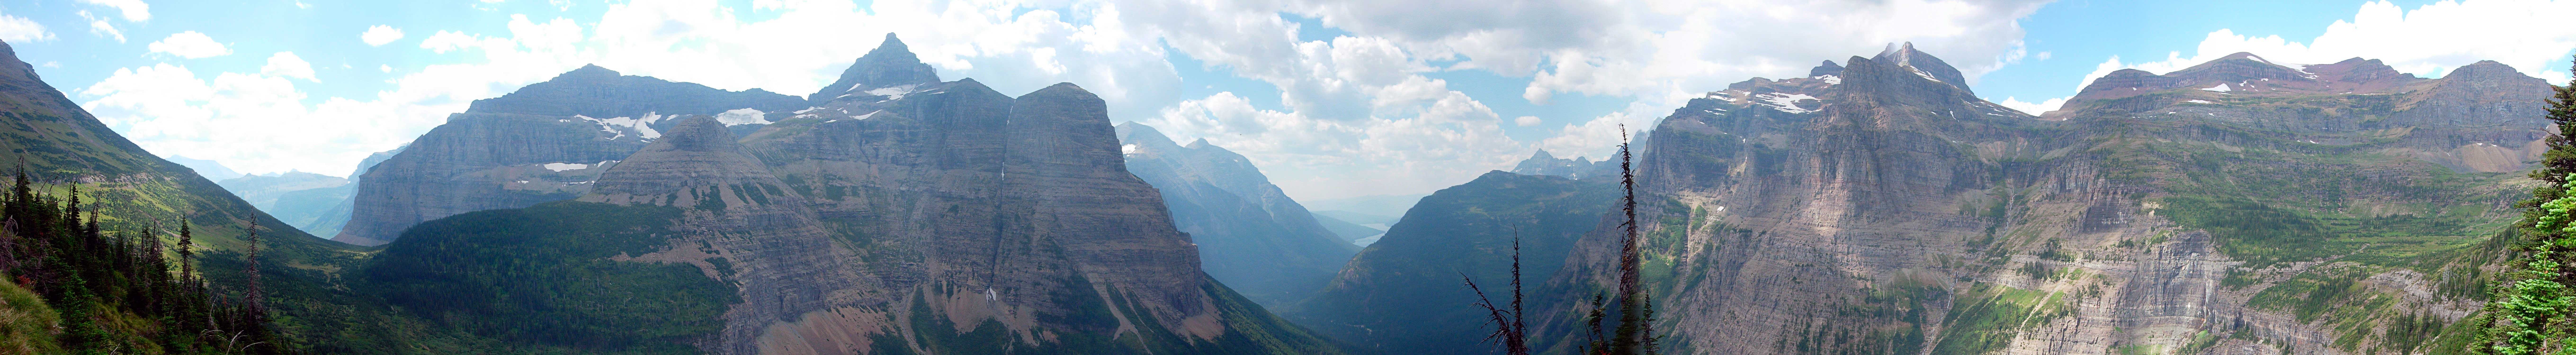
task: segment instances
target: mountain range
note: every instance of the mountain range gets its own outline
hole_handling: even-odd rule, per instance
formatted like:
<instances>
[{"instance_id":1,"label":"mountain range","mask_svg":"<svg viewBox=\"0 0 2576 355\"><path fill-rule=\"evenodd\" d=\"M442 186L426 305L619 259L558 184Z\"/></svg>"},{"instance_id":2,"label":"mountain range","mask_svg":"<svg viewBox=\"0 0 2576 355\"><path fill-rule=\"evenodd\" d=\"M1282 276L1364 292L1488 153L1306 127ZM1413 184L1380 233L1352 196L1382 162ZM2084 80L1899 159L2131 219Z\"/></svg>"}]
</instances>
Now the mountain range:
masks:
<instances>
[{"instance_id":1,"label":"mountain range","mask_svg":"<svg viewBox=\"0 0 2576 355\"><path fill-rule=\"evenodd\" d=\"M1669 345L1698 353L2345 353L2459 351L2470 336L2456 323L2480 307L2484 284L2514 236L2507 232L2529 182L2517 173L2536 160L2549 125L2538 117L2550 85L2490 61L2464 66L2439 79L2414 78L2371 60L2289 66L2244 53L2161 75L2126 69L2097 80L2059 110L2035 118L1976 98L1948 65L1907 45L1815 69L1818 76L1777 80L1755 78L1690 101L1657 124L1637 161L1643 271ZM1543 289L1545 345L1561 350L1578 340L1584 296L1613 284L1620 230L1607 226L1585 234Z\"/></svg>"},{"instance_id":2,"label":"mountain range","mask_svg":"<svg viewBox=\"0 0 2576 355\"><path fill-rule=\"evenodd\" d=\"M1615 286L1622 228L1618 163L1537 153L1517 166L1430 194L1299 203L1268 181L1248 158L1200 139L1184 145L1143 124L1115 125L1102 98L1068 82L1012 97L971 79L945 81L891 34L826 87L802 97L757 90L729 91L586 66L472 106L405 146L362 162L348 180L306 173L210 180L220 165L193 168L147 153L81 110L0 42L0 147L46 191L80 190L117 229L189 223L202 246L201 269L218 293L247 293L248 231L262 234L264 294L295 347L318 353L1209 353L1491 353L1476 292L1498 296L1515 276L1526 282L1534 344L1544 353L1569 353L1583 345L1592 299ZM2244 52L2168 73L2120 70L2093 81L2058 110L2031 116L1978 98L1958 69L1905 43L1871 56L1824 62L1797 79L1753 78L1695 98L1640 134L1632 156L1642 269L1664 348L1677 354L2454 353L2470 345L2467 325L2519 237L2512 227L2532 181L2520 176L2546 151L2548 83L2492 61L2466 65L2435 79L2407 75L2373 59L2289 65Z\"/></svg>"}]
</instances>

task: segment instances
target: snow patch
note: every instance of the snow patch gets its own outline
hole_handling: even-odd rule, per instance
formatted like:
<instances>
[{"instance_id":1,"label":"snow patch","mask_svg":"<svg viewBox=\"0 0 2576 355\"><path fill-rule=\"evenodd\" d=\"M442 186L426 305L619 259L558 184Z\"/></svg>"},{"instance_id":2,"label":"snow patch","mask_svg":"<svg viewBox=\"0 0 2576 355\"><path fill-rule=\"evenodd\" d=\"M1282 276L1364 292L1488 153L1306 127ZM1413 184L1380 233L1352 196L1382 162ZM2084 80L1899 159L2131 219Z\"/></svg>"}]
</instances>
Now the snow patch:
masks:
<instances>
[{"instance_id":1,"label":"snow patch","mask_svg":"<svg viewBox=\"0 0 2576 355\"><path fill-rule=\"evenodd\" d=\"M1841 84L1841 80L1838 75L1823 75L1814 77L1812 78L1824 81L1829 82L1829 85L1837 85Z\"/></svg>"},{"instance_id":2,"label":"snow patch","mask_svg":"<svg viewBox=\"0 0 2576 355\"><path fill-rule=\"evenodd\" d=\"M770 124L771 122L765 118L766 112L750 108L730 110L720 113L716 116L717 120L727 126L733 126L747 124Z\"/></svg>"},{"instance_id":3,"label":"snow patch","mask_svg":"<svg viewBox=\"0 0 2576 355\"><path fill-rule=\"evenodd\" d=\"M1122 154L1137 154L1140 150L1140 146L1136 144L1128 144L1121 146Z\"/></svg>"},{"instance_id":4,"label":"snow patch","mask_svg":"<svg viewBox=\"0 0 2576 355\"><path fill-rule=\"evenodd\" d=\"M1914 74L1931 81L1938 82L1944 82L1910 65L1903 66Z\"/></svg>"},{"instance_id":5,"label":"snow patch","mask_svg":"<svg viewBox=\"0 0 2576 355\"><path fill-rule=\"evenodd\" d=\"M912 93L916 85L909 85L903 85L890 87L878 88L865 91L866 94L877 96L886 96L885 101L891 101L900 99L908 94Z\"/></svg>"},{"instance_id":6,"label":"snow patch","mask_svg":"<svg viewBox=\"0 0 2576 355\"><path fill-rule=\"evenodd\" d=\"M541 166L550 171L561 172L571 170L578 170L590 168L590 164L574 163L548 163Z\"/></svg>"},{"instance_id":7,"label":"snow patch","mask_svg":"<svg viewBox=\"0 0 2576 355\"><path fill-rule=\"evenodd\" d=\"M2188 103L2208 104L2213 103L2210 101L2194 99L2190 100L2184 101Z\"/></svg>"},{"instance_id":8,"label":"snow patch","mask_svg":"<svg viewBox=\"0 0 2576 355\"><path fill-rule=\"evenodd\" d=\"M1762 101L1759 103L1779 111L1790 113L1808 113L1815 112L1815 109L1800 108L1796 103L1805 100L1817 100L1814 96L1802 94L1765 93L1767 94L1757 95L1756 99Z\"/></svg>"},{"instance_id":9,"label":"snow patch","mask_svg":"<svg viewBox=\"0 0 2576 355\"><path fill-rule=\"evenodd\" d=\"M872 111L866 114L850 116L848 118L851 120L865 120L870 119L873 115L884 112L881 110L875 110L877 111ZM833 122L837 122L842 119L832 119L834 120L825 121L826 123Z\"/></svg>"},{"instance_id":10,"label":"snow patch","mask_svg":"<svg viewBox=\"0 0 2576 355\"><path fill-rule=\"evenodd\" d=\"M599 125L603 131L618 134L610 140L622 138L629 132L635 132L639 136L645 139L654 139L660 136L659 132L650 127L651 124L667 117L655 113L650 113L644 118L640 119L629 117L620 117L604 119L575 115L575 118L593 122Z\"/></svg>"},{"instance_id":11,"label":"snow patch","mask_svg":"<svg viewBox=\"0 0 2576 355\"><path fill-rule=\"evenodd\" d=\"M2199 90L2218 92L2227 92L2231 91L2230 84L2224 83L2208 88L2200 88Z\"/></svg>"}]
</instances>

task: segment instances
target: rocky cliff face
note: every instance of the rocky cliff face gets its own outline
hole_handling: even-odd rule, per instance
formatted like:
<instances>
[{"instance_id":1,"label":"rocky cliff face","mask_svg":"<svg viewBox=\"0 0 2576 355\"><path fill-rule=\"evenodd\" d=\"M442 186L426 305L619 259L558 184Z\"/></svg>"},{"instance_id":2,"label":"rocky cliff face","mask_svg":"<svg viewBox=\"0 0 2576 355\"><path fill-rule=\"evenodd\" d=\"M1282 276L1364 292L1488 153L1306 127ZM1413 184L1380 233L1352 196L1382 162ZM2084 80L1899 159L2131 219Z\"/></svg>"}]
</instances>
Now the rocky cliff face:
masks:
<instances>
[{"instance_id":1,"label":"rocky cliff face","mask_svg":"<svg viewBox=\"0 0 2576 355\"><path fill-rule=\"evenodd\" d=\"M598 66L586 66L498 98L476 100L466 112L451 115L448 122L421 136L400 152L359 176L349 221L334 240L364 245L382 244L417 222L475 210L525 207L542 202L570 199L585 194L600 171L662 135L679 115L717 115L733 125L764 124L769 113L790 111L803 107L802 99L758 90L735 92L638 76L624 76Z\"/></svg>"},{"instance_id":2,"label":"rocky cliff face","mask_svg":"<svg viewBox=\"0 0 2576 355\"><path fill-rule=\"evenodd\" d=\"M1175 228L1157 191L1127 171L1102 101L1072 84L1060 84L1016 98L999 94L971 79L922 86L902 95L844 97L796 115L744 138L745 147L782 180L781 190L810 199L803 207L825 222L836 244L856 255L825 264L783 264L778 269L803 270L832 265L862 279L826 298L779 309L775 319L736 319L735 323L754 327L724 341L731 351L806 353L870 347L885 341L903 342L903 347L938 353L973 352L976 346L1040 346L1108 352L1286 351L1293 348L1329 352L1318 339L1282 324L1203 275L1189 237ZM1144 349L1104 341L1138 336ZM1260 345L1246 337L1285 337L1286 342ZM863 334L915 335L874 341Z\"/></svg>"},{"instance_id":3,"label":"rocky cliff face","mask_svg":"<svg viewBox=\"0 0 2576 355\"><path fill-rule=\"evenodd\" d=\"M1127 170L1158 189L1176 224L1198 247L1202 267L1212 277L1264 305L1276 306L1303 299L1321 288L1358 250L1318 221L1310 212L1268 181L1252 163L1240 155L1200 140L1184 146L1176 143L1149 126L1131 122L1116 126Z\"/></svg>"},{"instance_id":4,"label":"rocky cliff face","mask_svg":"<svg viewBox=\"0 0 2576 355\"><path fill-rule=\"evenodd\" d=\"M1644 268L1670 348L1692 353L2300 353L2423 352L2460 339L2442 329L2475 309L2474 294L2501 243L2485 241L2516 215L2510 204L2524 187L2516 175L2538 151L2538 104L2547 86L2494 64L2472 65L2440 79L2413 79L2366 60L2292 67L2241 55L2170 73L2121 72L2102 78L2049 119L2024 115L1973 97L1944 64L1908 47L1870 58L1850 58L1834 76L1749 81L1692 101L1657 125L1638 162ZM1614 210L1580 241L1548 284L1541 328L1557 350L1576 345L1582 297L1615 285L1617 218Z\"/></svg>"},{"instance_id":5,"label":"rocky cliff face","mask_svg":"<svg viewBox=\"0 0 2576 355\"><path fill-rule=\"evenodd\" d=\"M1079 353L1334 353L1336 347L1278 319L1201 272L1196 246L1175 227L1157 190L1129 172L1101 99L1069 83L1013 98L970 80L907 85L902 92L837 97L810 108L766 117L772 122L737 138L721 118L694 116L676 121L651 142L603 170L576 201L555 202L526 209L474 213L423 225L449 230L499 222L495 231L550 230L535 219L507 218L515 213L599 210L674 211L666 226L650 223L635 228L671 231L646 237L645 250L613 254L615 264L686 265L734 293L714 318L720 326L654 332L703 351L734 354L993 353L1028 350ZM389 289L418 289L441 280L478 280L474 270L390 263L369 270ZM451 248L458 236L389 245L385 261L455 258L412 253L475 253ZM553 294L533 302L549 307L614 301L583 294ZM600 342L526 338L530 348L592 348ZM576 315L576 322L645 327L657 324L604 315ZM512 238L543 246L587 236L539 234ZM564 282L633 283L603 274L576 276ZM491 320L508 316L465 312L463 317ZM545 285L475 284L506 289ZM483 329L503 339L513 329ZM564 262L589 260L571 253Z\"/></svg>"}]
</instances>

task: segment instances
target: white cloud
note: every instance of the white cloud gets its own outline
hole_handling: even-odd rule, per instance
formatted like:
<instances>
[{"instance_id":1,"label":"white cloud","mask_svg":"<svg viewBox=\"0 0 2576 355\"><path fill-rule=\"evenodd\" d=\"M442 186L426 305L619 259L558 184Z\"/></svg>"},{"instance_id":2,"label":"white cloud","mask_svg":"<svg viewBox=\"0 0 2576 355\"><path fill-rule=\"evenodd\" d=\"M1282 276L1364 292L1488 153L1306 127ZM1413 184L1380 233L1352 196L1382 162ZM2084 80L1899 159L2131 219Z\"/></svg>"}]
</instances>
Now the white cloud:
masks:
<instances>
[{"instance_id":1,"label":"white cloud","mask_svg":"<svg viewBox=\"0 0 2576 355\"><path fill-rule=\"evenodd\" d=\"M380 64L380 72L389 73L391 72L392 68L388 65L384 65Z\"/></svg>"},{"instance_id":2,"label":"white cloud","mask_svg":"<svg viewBox=\"0 0 2576 355\"><path fill-rule=\"evenodd\" d=\"M4 14L0 14L0 41L17 42L35 42L51 40L55 37L40 24L28 19Z\"/></svg>"},{"instance_id":3,"label":"white cloud","mask_svg":"<svg viewBox=\"0 0 2576 355\"><path fill-rule=\"evenodd\" d=\"M259 74L229 73L199 75L182 66L167 64L120 69L105 80L77 91L82 106L141 146L157 152L187 152L189 156L222 161L244 172L343 171L370 153L390 149L443 122L444 115L463 110L470 100L493 97L571 69L596 55L573 47L582 38L580 28L567 18L538 23L516 15L507 25L508 35L481 36L455 50L478 55L465 63L430 65L391 80L392 86L368 100L336 97L311 100L289 77L309 76L309 63L281 52ZM338 132L326 136L310 132Z\"/></svg>"},{"instance_id":4,"label":"white cloud","mask_svg":"<svg viewBox=\"0 0 2576 355\"><path fill-rule=\"evenodd\" d=\"M149 5L139 0L80 0L81 2L109 7L118 10L125 19L132 22L148 21L151 17L148 10Z\"/></svg>"},{"instance_id":5,"label":"white cloud","mask_svg":"<svg viewBox=\"0 0 2576 355\"><path fill-rule=\"evenodd\" d=\"M1500 130L1501 120L1490 109L1460 93L1449 91L1437 98L1408 107L1409 117L1376 117L1353 120L1320 119L1297 113L1256 109L1246 99L1227 92L1179 103L1142 122L1167 132L1184 132L1173 137L1182 141L1205 138L1213 144L1244 154L1259 165L1294 169L1264 169L1283 190L1307 192L1308 196L1348 196L1419 193L1461 183L1484 171L1509 164L1528 153L1524 145L1506 138ZM1365 179L1353 179L1349 176L1369 176Z\"/></svg>"},{"instance_id":6,"label":"white cloud","mask_svg":"<svg viewBox=\"0 0 2576 355\"><path fill-rule=\"evenodd\" d=\"M742 8L711 0L640 0L606 5L599 18L535 21L513 15L506 34L439 30L422 38L419 47L461 62L417 67L366 101L330 97L300 111L279 109L265 114L298 115L344 114L364 120L335 119L358 133L336 138L341 150L176 133L137 141L153 149L216 149L256 171L338 171L364 154L401 144L473 99L492 97L590 62L623 72L734 90L758 88L799 96L832 81L855 58L876 46L875 34L895 32L945 79L973 78L1013 96L1059 82L1075 82L1107 99L1113 118L1148 122L1181 139L1202 138L1249 156L1293 195L1303 198L1419 193L1465 181L1488 169L1506 168L1535 149L1596 157L1617 143L1620 123L1641 130L1691 97L1752 76L1800 76L1818 60L1876 53L1885 42L1910 41L1960 67L1971 79L2021 57L2020 30L2012 21L2035 10L2038 0L1904 0L1818 3L1739 0L1676 3L1636 0L1513 3L1467 7L1360 0L1280 0L1272 2L1201 0L1103 0L875 2L865 6L826 0L754 0ZM1527 142L1502 135L1504 127L1544 127L1545 120L1502 116L1433 75L1452 70L1483 70L1509 78L1532 78L1525 99L1544 102L1561 93L1634 98L1626 107ZM208 99L171 104L110 100L123 86L96 86L82 95L130 124L198 116L138 114L144 110L204 110L205 120L246 119L220 107L276 107L219 104L226 89L246 92L264 83L297 84L278 72L200 81ZM1192 99L1181 97L1179 72L1166 58L1186 54L1209 68L1277 86L1280 108L1260 107L1234 91ZM1299 39L1300 27L1282 14L1311 18L1351 34L1312 42ZM357 152L332 161L270 154L296 151ZM845 40L813 41L821 33Z\"/></svg>"},{"instance_id":7,"label":"white cloud","mask_svg":"<svg viewBox=\"0 0 2576 355\"><path fill-rule=\"evenodd\" d=\"M425 49L429 49L436 53L443 54L447 52L457 50L476 45L477 39L473 36L458 32L441 30L423 40L420 47Z\"/></svg>"},{"instance_id":8,"label":"white cloud","mask_svg":"<svg viewBox=\"0 0 2576 355\"><path fill-rule=\"evenodd\" d=\"M1439 169L1464 180L1485 169L1506 167L1536 147L1573 155L1598 155L1616 144L1619 124L1643 129L1692 97L1753 76L1800 77L1819 60L1877 53L1885 43L1910 41L1952 63L1973 78L2020 59L2022 30L2014 21L2035 11L2043 1L1898 0L1878 2L1789 2L1746 0L1671 2L1610 0L1582 2L1508 2L1482 6L1450 6L1440 3L1345 0L1284 0L1277 2L1186 1L1121 4L1130 21L1153 32L1172 47L1209 66L1280 87L1284 113L1304 120L1234 120L1218 124L1185 125L1176 121L1222 118L1226 115L1164 115L1156 119L1168 134L1204 137L1255 158L1275 180L1331 180L1344 176L1412 176ZM1628 106L1534 142L1516 141L1483 131L1507 124L1497 117L1469 125L1418 118L1438 101L1473 103L1422 74L1448 70L1483 70L1507 77L1532 77L1521 98L1544 105L1559 93L1634 98ZM1479 136L1491 139L1467 150L1390 144L1387 149L1425 149L1422 155L1485 153L1492 156L1410 160L1395 164L1281 158L1335 153L1307 142L1273 147L1265 141L1293 141L1309 127L1343 127L1364 135L1383 132L1435 136ZM1378 187L1281 182L1293 197L1312 198L1365 194ZM1279 17L1282 12L1317 19L1321 24L1350 32L1349 36L1320 41L1298 41L1299 25ZM1259 121L1284 124L1264 131L1238 127ZM1350 167L1381 170L1352 175ZM1405 186L1418 193L1435 187ZM1342 123L1322 126L1307 121Z\"/></svg>"},{"instance_id":9,"label":"white cloud","mask_svg":"<svg viewBox=\"0 0 2576 355\"><path fill-rule=\"evenodd\" d=\"M86 10L79 10L74 12L88 22L89 20L90 32L94 35L111 38L122 44L127 38L105 18L97 16Z\"/></svg>"},{"instance_id":10,"label":"white cloud","mask_svg":"<svg viewBox=\"0 0 2576 355\"><path fill-rule=\"evenodd\" d=\"M150 53L164 53L183 58L194 59L225 55L233 52L226 45L217 42L207 35L194 31L184 31L146 45Z\"/></svg>"},{"instance_id":11,"label":"white cloud","mask_svg":"<svg viewBox=\"0 0 2576 355\"><path fill-rule=\"evenodd\" d=\"M2052 58L2053 56L2052 52L2047 51L2043 51L2034 55L2033 58L2040 60L2047 60Z\"/></svg>"},{"instance_id":12,"label":"white cloud","mask_svg":"<svg viewBox=\"0 0 2576 355\"><path fill-rule=\"evenodd\" d=\"M314 82L318 82L313 69L309 63L291 52L277 52L267 59L267 63L260 68L260 74L265 75L286 78L298 78Z\"/></svg>"},{"instance_id":13,"label":"white cloud","mask_svg":"<svg viewBox=\"0 0 2576 355\"><path fill-rule=\"evenodd\" d=\"M2276 63L2323 64L2354 58L2378 59L2400 71L2425 77L2439 77L2454 68L2482 60L2494 60L2557 84L2568 84L2569 73L2562 71L2570 48L2576 46L2576 28L2555 25L2576 15L2576 1L2514 0L2470 0L2461 2L2443 1L2408 10L2383 0L2361 4L2351 20L2339 20L2327 26L2324 33L2303 43L2276 36L2241 35L2228 28L2210 32L2188 58L2176 50L2160 61L2122 64L2116 56L2103 63L2077 87L2116 69L2138 69L2161 74L2206 62L2237 52L2250 52Z\"/></svg>"},{"instance_id":14,"label":"white cloud","mask_svg":"<svg viewBox=\"0 0 2576 355\"><path fill-rule=\"evenodd\" d=\"M2017 98L2008 97L2003 100L1995 103L2031 115L2039 115L2049 111L2053 111L2061 107L2069 97L2054 98L2043 100L2037 103L2025 102L2017 100Z\"/></svg>"},{"instance_id":15,"label":"white cloud","mask_svg":"<svg viewBox=\"0 0 2576 355\"><path fill-rule=\"evenodd\" d=\"M361 33L360 37L363 42L371 46L380 46L400 39L404 37L404 32L400 30L387 25L376 25L370 27Z\"/></svg>"}]
</instances>

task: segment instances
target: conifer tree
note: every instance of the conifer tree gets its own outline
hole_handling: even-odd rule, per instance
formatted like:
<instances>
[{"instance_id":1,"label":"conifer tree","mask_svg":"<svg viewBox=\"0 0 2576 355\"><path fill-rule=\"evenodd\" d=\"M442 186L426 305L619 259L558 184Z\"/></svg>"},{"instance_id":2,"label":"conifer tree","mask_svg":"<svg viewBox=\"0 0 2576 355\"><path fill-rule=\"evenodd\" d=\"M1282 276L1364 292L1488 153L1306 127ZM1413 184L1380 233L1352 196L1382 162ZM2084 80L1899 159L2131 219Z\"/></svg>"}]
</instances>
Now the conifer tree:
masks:
<instances>
[{"instance_id":1,"label":"conifer tree","mask_svg":"<svg viewBox=\"0 0 2576 355\"><path fill-rule=\"evenodd\" d=\"M1611 355L1633 355L1652 354L1655 349L1651 301L1642 285L1641 274L1641 254L1636 213L1636 198L1632 148L1627 131L1622 124L1620 129L1623 142L1620 146L1621 171L1623 196L1622 211L1625 217L1621 226L1623 230L1619 270L1619 322L1610 345Z\"/></svg>"},{"instance_id":2,"label":"conifer tree","mask_svg":"<svg viewBox=\"0 0 2576 355\"><path fill-rule=\"evenodd\" d=\"M247 250L245 275L247 279L247 292L246 301L252 310L263 310L262 305L263 292L259 270L261 243L258 220L253 218L246 231L246 238L249 245Z\"/></svg>"},{"instance_id":3,"label":"conifer tree","mask_svg":"<svg viewBox=\"0 0 2576 355\"><path fill-rule=\"evenodd\" d=\"M2481 328L2469 351L2479 354L2517 355L2536 354L2563 354L2576 352L2576 291L2569 287L2576 284L2576 196L2569 193L2576 188L2576 85L2557 88L2547 109L2547 116L2560 131L2546 140L2549 149L2530 178L2544 182L2521 206L2528 208L2521 224L2524 242L2515 248L2523 254L2491 287L2492 297L2472 323Z\"/></svg>"}]
</instances>

